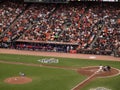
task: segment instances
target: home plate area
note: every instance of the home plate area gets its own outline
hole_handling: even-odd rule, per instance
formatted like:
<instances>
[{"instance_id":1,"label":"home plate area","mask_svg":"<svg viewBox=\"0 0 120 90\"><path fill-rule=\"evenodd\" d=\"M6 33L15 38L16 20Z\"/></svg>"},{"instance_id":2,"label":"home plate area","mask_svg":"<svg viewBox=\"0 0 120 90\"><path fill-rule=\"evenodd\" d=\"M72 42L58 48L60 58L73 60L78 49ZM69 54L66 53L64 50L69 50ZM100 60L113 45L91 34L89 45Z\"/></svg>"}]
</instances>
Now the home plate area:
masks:
<instances>
[{"instance_id":1,"label":"home plate area","mask_svg":"<svg viewBox=\"0 0 120 90\"><path fill-rule=\"evenodd\" d=\"M89 90L112 90L104 87L98 87L96 88L92 88Z\"/></svg>"},{"instance_id":2,"label":"home plate area","mask_svg":"<svg viewBox=\"0 0 120 90\"><path fill-rule=\"evenodd\" d=\"M78 69L77 72L81 74L86 76L90 76L96 72L95 77L106 77L115 76L119 74L120 72L118 69L113 68L112 67L110 71L103 71L97 72L99 68L100 67L96 66L94 67L86 67Z\"/></svg>"},{"instance_id":3,"label":"home plate area","mask_svg":"<svg viewBox=\"0 0 120 90\"><path fill-rule=\"evenodd\" d=\"M81 82L73 88L70 90L79 90L83 87L88 83L90 83L90 81L96 78L100 78L111 77L116 76L120 74L120 70L110 67L112 68L108 71L100 70L100 67L96 66L90 66L92 67L87 67L79 68L77 71L79 74L87 76L89 78L87 78L83 81ZM110 89L102 88L96 88L92 89L89 90L108 90Z\"/></svg>"}]
</instances>

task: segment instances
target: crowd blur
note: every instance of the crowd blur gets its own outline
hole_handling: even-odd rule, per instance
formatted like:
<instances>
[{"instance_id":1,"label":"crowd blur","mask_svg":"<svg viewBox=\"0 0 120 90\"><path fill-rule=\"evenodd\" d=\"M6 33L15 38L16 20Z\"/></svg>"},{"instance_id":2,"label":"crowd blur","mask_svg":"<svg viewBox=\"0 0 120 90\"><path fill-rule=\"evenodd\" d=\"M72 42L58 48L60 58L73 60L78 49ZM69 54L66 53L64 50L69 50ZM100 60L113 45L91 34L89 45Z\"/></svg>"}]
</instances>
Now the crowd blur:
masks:
<instances>
[{"instance_id":1,"label":"crowd blur","mask_svg":"<svg viewBox=\"0 0 120 90\"><path fill-rule=\"evenodd\" d=\"M109 51L107 52L111 51L115 51L114 50L119 48L120 46L119 42L120 44L120 8L118 3L117 6L113 5L107 6L109 5L104 4L103 7L102 14L102 18L104 22L104 26L102 30L101 28L101 32L93 46L93 48L95 48L97 50L102 50L101 54L102 53L106 53L103 51Z\"/></svg>"},{"instance_id":2,"label":"crowd blur","mask_svg":"<svg viewBox=\"0 0 120 90\"><path fill-rule=\"evenodd\" d=\"M0 6L0 34L6 30L12 23L17 17L21 12L22 14L22 10L23 11L25 7L24 8L24 4L20 4L11 2L3 2L5 3L1 3Z\"/></svg>"},{"instance_id":3,"label":"crowd blur","mask_svg":"<svg viewBox=\"0 0 120 90\"><path fill-rule=\"evenodd\" d=\"M99 8L95 10L93 10L94 12L91 11L91 9L90 7L87 11L87 6L84 4L79 5L79 3L74 3L76 4L65 4L59 5L59 9L58 7L54 12L48 19L44 18L41 20L40 18L36 25L34 25L31 29L27 31L27 33L23 35L21 39L26 40L31 40L44 41L48 41L63 42L78 43L82 48L89 47L87 46L91 43L98 31L98 27L94 26L99 20L99 15L97 15L97 11ZM29 35L28 33L29 31Z\"/></svg>"},{"instance_id":4,"label":"crowd blur","mask_svg":"<svg viewBox=\"0 0 120 90\"><path fill-rule=\"evenodd\" d=\"M78 45L77 50L82 49L86 49L103 50L104 53L105 49L107 51L113 51L119 48L120 36L120 4L118 3L113 3L112 5L109 3L79 3L74 2L67 4L30 4L28 8L25 8L26 4L19 4L13 3L9 2L11 3L3 3L0 7L0 14L2 18L0 20L0 33L1 33L8 28L7 27L11 25L11 26L7 31L2 37L1 41L6 42L12 41L17 39L22 40L41 41L50 42L61 42L77 44ZM16 18L24 9L26 9L25 10L17 19ZM12 23L15 18L16 20L13 24Z\"/></svg>"},{"instance_id":5,"label":"crowd blur","mask_svg":"<svg viewBox=\"0 0 120 90\"><path fill-rule=\"evenodd\" d=\"M19 39L26 40L30 40L41 41L45 41L44 37L45 39L44 33L48 31L47 29L49 25L49 23L47 23L49 19L50 14L55 10L55 5L51 4L50 3L48 7L48 3L47 5L43 5L42 3L42 5L38 4L37 6L35 3L34 7L32 4L31 8L33 9L32 15L33 13L33 18L35 19L32 19L32 27L26 31L22 37ZM29 21L29 18L28 19Z\"/></svg>"}]
</instances>

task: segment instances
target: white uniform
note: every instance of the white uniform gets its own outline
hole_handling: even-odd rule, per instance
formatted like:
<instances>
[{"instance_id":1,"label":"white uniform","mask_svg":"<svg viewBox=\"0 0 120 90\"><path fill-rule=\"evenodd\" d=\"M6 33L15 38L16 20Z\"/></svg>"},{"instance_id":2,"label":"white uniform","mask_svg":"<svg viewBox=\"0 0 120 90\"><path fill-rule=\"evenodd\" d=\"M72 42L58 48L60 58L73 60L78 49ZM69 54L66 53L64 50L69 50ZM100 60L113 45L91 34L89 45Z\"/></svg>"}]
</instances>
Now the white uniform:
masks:
<instances>
[{"instance_id":1,"label":"white uniform","mask_svg":"<svg viewBox=\"0 0 120 90\"><path fill-rule=\"evenodd\" d=\"M103 70L103 66L99 66L99 69L102 70Z\"/></svg>"},{"instance_id":2,"label":"white uniform","mask_svg":"<svg viewBox=\"0 0 120 90\"><path fill-rule=\"evenodd\" d=\"M97 72L103 71L103 66L99 66L99 68Z\"/></svg>"},{"instance_id":3,"label":"white uniform","mask_svg":"<svg viewBox=\"0 0 120 90\"><path fill-rule=\"evenodd\" d=\"M19 72L20 76L25 76L25 74L21 72Z\"/></svg>"}]
</instances>

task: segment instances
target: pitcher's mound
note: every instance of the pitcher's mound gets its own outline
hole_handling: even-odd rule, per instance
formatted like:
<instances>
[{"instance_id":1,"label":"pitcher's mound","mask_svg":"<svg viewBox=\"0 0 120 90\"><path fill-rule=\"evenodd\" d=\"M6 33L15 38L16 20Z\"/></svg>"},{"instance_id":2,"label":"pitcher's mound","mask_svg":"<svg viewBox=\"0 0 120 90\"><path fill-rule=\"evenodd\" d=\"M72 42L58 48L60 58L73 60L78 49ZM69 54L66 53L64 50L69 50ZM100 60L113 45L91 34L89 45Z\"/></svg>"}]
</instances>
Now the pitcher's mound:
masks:
<instances>
[{"instance_id":1,"label":"pitcher's mound","mask_svg":"<svg viewBox=\"0 0 120 90\"><path fill-rule=\"evenodd\" d=\"M27 83L32 82L32 79L27 77L23 77L17 76L19 77L11 77L4 80L5 83L14 84L23 84Z\"/></svg>"}]
</instances>

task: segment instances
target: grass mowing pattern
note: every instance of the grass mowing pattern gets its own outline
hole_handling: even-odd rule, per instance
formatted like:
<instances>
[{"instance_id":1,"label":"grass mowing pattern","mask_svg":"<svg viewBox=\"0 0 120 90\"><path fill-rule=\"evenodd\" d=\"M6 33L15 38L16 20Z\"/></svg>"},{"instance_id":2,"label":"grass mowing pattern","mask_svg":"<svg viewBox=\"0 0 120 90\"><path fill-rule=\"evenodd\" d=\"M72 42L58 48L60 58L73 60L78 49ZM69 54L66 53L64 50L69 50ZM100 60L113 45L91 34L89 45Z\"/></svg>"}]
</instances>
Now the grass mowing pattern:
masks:
<instances>
[{"instance_id":1,"label":"grass mowing pattern","mask_svg":"<svg viewBox=\"0 0 120 90\"><path fill-rule=\"evenodd\" d=\"M4 64L0 64L0 90L70 90L72 87L73 86L84 79L86 78L83 76L81 76L74 71L69 70L57 69L52 69L39 67L35 67L19 65L14 65ZM11 85L3 82L4 79L9 77L18 76L20 71L25 72L25 73L27 76L32 78L34 80L30 83L21 85Z\"/></svg>"},{"instance_id":2,"label":"grass mowing pattern","mask_svg":"<svg viewBox=\"0 0 120 90\"><path fill-rule=\"evenodd\" d=\"M0 90L28 90L26 89L33 90L69 90L77 84L84 79L85 79L85 77L80 75L74 71L70 70L55 69L49 68L38 67L34 67L19 65L18 65L0 64ZM109 65L115 68L116 68L120 69L120 62L114 61L107 61L91 60L79 59L61 58L56 58L59 59L60 63L56 64L50 64L53 65L62 66L79 67L93 66L97 66L101 64L104 65ZM87 86L80 90L89 90L90 88L103 87L109 88L112 90L120 90L120 85L119 87L120 80L120 76L116 76L116 77L100 79L97 79L88 84ZM29 63L33 63L40 64L37 60L44 58L45 58L47 57L36 56L18 55L12 55L4 54L0 54L0 60L11 61ZM18 75L18 74L20 71L24 72L29 76L27 77L32 77L33 81L33 82L28 84L22 85L10 85L2 82L5 78ZM51 58L52 57L48 57L46 58Z\"/></svg>"},{"instance_id":3,"label":"grass mowing pattern","mask_svg":"<svg viewBox=\"0 0 120 90\"><path fill-rule=\"evenodd\" d=\"M103 87L107 88L111 90L120 90L120 84L119 86L120 82L120 75L115 77L109 78L98 78L93 81L90 82L92 83L90 83L85 87L80 90L89 90L91 88Z\"/></svg>"},{"instance_id":4,"label":"grass mowing pattern","mask_svg":"<svg viewBox=\"0 0 120 90\"><path fill-rule=\"evenodd\" d=\"M0 54L0 60L10 61L21 62L28 63L41 64L41 63L37 61L37 60L45 58L55 58L59 59L59 63L55 64L49 64L52 65L63 66L78 67L94 66L99 66L100 64L105 65L109 65L113 67L118 68L120 69L119 64L120 66L120 62L116 61L107 61L93 60L79 59L64 58L53 57L49 57L35 56L21 55L14 55L4 54Z\"/></svg>"}]
</instances>

